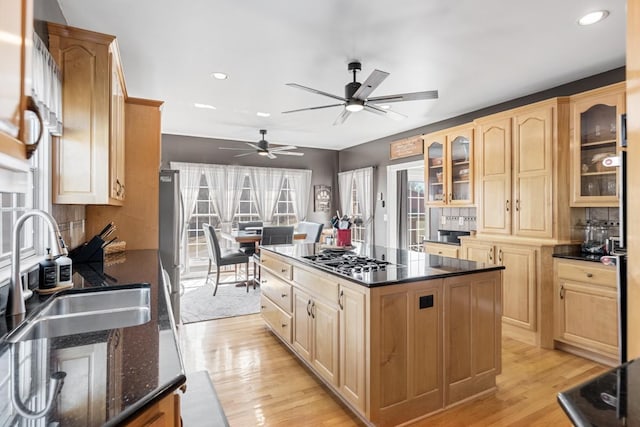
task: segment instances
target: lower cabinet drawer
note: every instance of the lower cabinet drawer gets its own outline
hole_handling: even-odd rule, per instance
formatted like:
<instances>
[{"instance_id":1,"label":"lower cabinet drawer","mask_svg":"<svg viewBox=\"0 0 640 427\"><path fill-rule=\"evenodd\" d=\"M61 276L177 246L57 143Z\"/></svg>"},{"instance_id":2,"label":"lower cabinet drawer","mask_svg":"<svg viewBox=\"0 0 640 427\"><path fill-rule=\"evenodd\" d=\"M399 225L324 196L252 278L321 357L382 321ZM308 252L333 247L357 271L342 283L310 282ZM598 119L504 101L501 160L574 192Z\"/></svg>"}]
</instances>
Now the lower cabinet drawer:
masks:
<instances>
[{"instance_id":1,"label":"lower cabinet drawer","mask_svg":"<svg viewBox=\"0 0 640 427\"><path fill-rule=\"evenodd\" d=\"M612 288L616 288L617 279L615 267L606 266L596 263L584 261L562 260L558 259L556 262L557 276L560 279L572 280L578 282L608 286Z\"/></svg>"},{"instance_id":2,"label":"lower cabinet drawer","mask_svg":"<svg viewBox=\"0 0 640 427\"><path fill-rule=\"evenodd\" d=\"M458 258L459 247L450 245L430 243L425 243L424 248L426 253L436 255L454 258Z\"/></svg>"},{"instance_id":3,"label":"lower cabinet drawer","mask_svg":"<svg viewBox=\"0 0 640 427\"><path fill-rule=\"evenodd\" d=\"M292 343L292 316L286 313L267 297L263 294L261 297L261 308L262 316L266 323L270 326L273 331L288 343Z\"/></svg>"},{"instance_id":4,"label":"lower cabinet drawer","mask_svg":"<svg viewBox=\"0 0 640 427\"><path fill-rule=\"evenodd\" d=\"M260 282L260 286L263 294L275 303L287 313L292 313L292 286L278 278L270 272L262 268Z\"/></svg>"}]
</instances>

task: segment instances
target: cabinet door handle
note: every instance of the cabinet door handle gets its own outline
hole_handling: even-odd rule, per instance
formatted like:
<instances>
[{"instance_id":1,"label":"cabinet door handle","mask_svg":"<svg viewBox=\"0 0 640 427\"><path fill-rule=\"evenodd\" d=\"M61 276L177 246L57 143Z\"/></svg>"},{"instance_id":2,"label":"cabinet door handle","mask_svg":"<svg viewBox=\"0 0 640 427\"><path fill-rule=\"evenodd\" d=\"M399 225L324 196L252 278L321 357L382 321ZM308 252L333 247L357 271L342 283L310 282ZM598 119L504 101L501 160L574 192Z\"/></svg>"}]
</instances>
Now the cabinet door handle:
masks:
<instances>
[{"instance_id":1,"label":"cabinet door handle","mask_svg":"<svg viewBox=\"0 0 640 427\"><path fill-rule=\"evenodd\" d=\"M453 198L452 193L449 193L448 197L448 201L450 204L453 200Z\"/></svg>"},{"instance_id":2,"label":"cabinet door handle","mask_svg":"<svg viewBox=\"0 0 640 427\"><path fill-rule=\"evenodd\" d=\"M311 306L311 316L314 320L315 319L315 315L316 311L315 306L315 302L313 302Z\"/></svg>"},{"instance_id":3,"label":"cabinet door handle","mask_svg":"<svg viewBox=\"0 0 640 427\"><path fill-rule=\"evenodd\" d=\"M282 323L281 326L282 328L286 328L287 326L287 324L286 323Z\"/></svg>"},{"instance_id":4,"label":"cabinet door handle","mask_svg":"<svg viewBox=\"0 0 640 427\"><path fill-rule=\"evenodd\" d=\"M281 296L281 298L286 298L288 294L286 293L282 293Z\"/></svg>"},{"instance_id":5,"label":"cabinet door handle","mask_svg":"<svg viewBox=\"0 0 640 427\"><path fill-rule=\"evenodd\" d=\"M343 299L344 295L344 291L342 289L339 294L338 303L341 310L344 310Z\"/></svg>"},{"instance_id":6,"label":"cabinet door handle","mask_svg":"<svg viewBox=\"0 0 640 427\"><path fill-rule=\"evenodd\" d=\"M263 279L260 281L262 284L265 284L269 281L267 279Z\"/></svg>"},{"instance_id":7,"label":"cabinet door handle","mask_svg":"<svg viewBox=\"0 0 640 427\"><path fill-rule=\"evenodd\" d=\"M310 310L311 304L311 300L308 300L307 309L308 316L311 316L311 308Z\"/></svg>"},{"instance_id":8,"label":"cabinet door handle","mask_svg":"<svg viewBox=\"0 0 640 427\"><path fill-rule=\"evenodd\" d=\"M502 263L503 259L503 253L501 249L499 251L499 262Z\"/></svg>"},{"instance_id":9,"label":"cabinet door handle","mask_svg":"<svg viewBox=\"0 0 640 427\"><path fill-rule=\"evenodd\" d=\"M489 251L489 260L492 261L493 261L493 249L492 247Z\"/></svg>"},{"instance_id":10,"label":"cabinet door handle","mask_svg":"<svg viewBox=\"0 0 640 427\"><path fill-rule=\"evenodd\" d=\"M518 198L516 201L516 211L519 211L520 210L520 206Z\"/></svg>"},{"instance_id":11,"label":"cabinet door handle","mask_svg":"<svg viewBox=\"0 0 640 427\"><path fill-rule=\"evenodd\" d=\"M288 270L286 268L282 268L281 271L283 273L284 273Z\"/></svg>"},{"instance_id":12,"label":"cabinet door handle","mask_svg":"<svg viewBox=\"0 0 640 427\"><path fill-rule=\"evenodd\" d=\"M508 200L506 200L506 212L509 212L510 208L510 201Z\"/></svg>"},{"instance_id":13,"label":"cabinet door handle","mask_svg":"<svg viewBox=\"0 0 640 427\"><path fill-rule=\"evenodd\" d=\"M262 305L261 304L261 308L262 310L266 309L266 306Z\"/></svg>"},{"instance_id":14,"label":"cabinet door handle","mask_svg":"<svg viewBox=\"0 0 640 427\"><path fill-rule=\"evenodd\" d=\"M564 299L565 293L564 285L562 285L560 289L559 295L560 297L560 299Z\"/></svg>"},{"instance_id":15,"label":"cabinet door handle","mask_svg":"<svg viewBox=\"0 0 640 427\"><path fill-rule=\"evenodd\" d=\"M442 255L442 251L438 251L438 255Z\"/></svg>"},{"instance_id":16,"label":"cabinet door handle","mask_svg":"<svg viewBox=\"0 0 640 427\"><path fill-rule=\"evenodd\" d=\"M26 144L27 158L30 158L37 148L39 144L43 134L44 126L42 117L38 107L35 101L31 96L26 96L26 110L31 111L35 114L38 120L39 124L39 131L38 136L34 142L30 144Z\"/></svg>"},{"instance_id":17,"label":"cabinet door handle","mask_svg":"<svg viewBox=\"0 0 640 427\"><path fill-rule=\"evenodd\" d=\"M588 278L592 278L593 276L593 274L591 273L586 273L586 275Z\"/></svg>"}]
</instances>

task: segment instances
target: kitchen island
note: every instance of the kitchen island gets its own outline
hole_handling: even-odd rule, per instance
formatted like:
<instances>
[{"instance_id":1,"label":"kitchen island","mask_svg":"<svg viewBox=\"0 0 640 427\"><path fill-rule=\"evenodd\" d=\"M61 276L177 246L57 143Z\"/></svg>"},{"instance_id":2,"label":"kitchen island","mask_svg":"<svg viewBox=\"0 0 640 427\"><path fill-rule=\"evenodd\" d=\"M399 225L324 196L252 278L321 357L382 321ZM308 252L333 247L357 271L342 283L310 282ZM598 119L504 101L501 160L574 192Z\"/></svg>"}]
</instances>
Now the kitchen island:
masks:
<instances>
[{"instance_id":1,"label":"kitchen island","mask_svg":"<svg viewBox=\"0 0 640 427\"><path fill-rule=\"evenodd\" d=\"M55 372L64 372L66 376L59 394L50 410L35 419L43 425L58 423L65 426L142 425L152 420L162 420L163 425L179 425L179 400L175 392L186 380L157 251L153 250L130 251L105 258L105 264L74 265L74 288L71 293L98 293L103 290L132 289L148 289L149 316L142 324L55 337L14 340L23 323L12 326L10 321L2 328L5 332L0 339L0 391L4 397L0 400L0 426L27 424L15 404L25 406L29 412L41 412L50 393L47 389ZM49 300L49 296L35 295L28 301L26 322L32 321L39 308ZM21 390L16 394L12 388L17 379ZM13 361L18 361L17 369L8 368Z\"/></svg>"},{"instance_id":2,"label":"kitchen island","mask_svg":"<svg viewBox=\"0 0 640 427\"><path fill-rule=\"evenodd\" d=\"M324 248L317 244L295 244L262 247L260 261L260 282L262 289L262 316L269 328L329 389L369 425L396 425L423 418L461 402L495 390L495 377L501 372L501 292L503 267L401 250L361 245L349 251Z\"/></svg>"}]
</instances>

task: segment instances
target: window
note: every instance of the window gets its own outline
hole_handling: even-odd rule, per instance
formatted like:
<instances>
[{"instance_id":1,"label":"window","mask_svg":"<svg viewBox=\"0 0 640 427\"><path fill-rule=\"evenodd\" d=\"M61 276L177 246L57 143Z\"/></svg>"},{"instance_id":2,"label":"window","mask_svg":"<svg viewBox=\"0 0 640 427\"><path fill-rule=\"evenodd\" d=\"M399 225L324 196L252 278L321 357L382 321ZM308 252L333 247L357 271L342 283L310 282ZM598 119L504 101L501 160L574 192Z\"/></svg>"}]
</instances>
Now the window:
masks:
<instances>
[{"instance_id":1,"label":"window","mask_svg":"<svg viewBox=\"0 0 640 427\"><path fill-rule=\"evenodd\" d=\"M356 222L352 227L352 242L356 242L365 243L365 228L362 222L362 211L357 197L358 191L355 180L355 178L352 183L351 202L350 200L352 216Z\"/></svg>"},{"instance_id":2,"label":"window","mask_svg":"<svg viewBox=\"0 0 640 427\"><path fill-rule=\"evenodd\" d=\"M409 181L408 184L407 222L407 235L408 249L414 251L423 252L423 240L425 233L425 215L424 192L425 188L424 181Z\"/></svg>"},{"instance_id":3,"label":"window","mask_svg":"<svg viewBox=\"0 0 640 427\"><path fill-rule=\"evenodd\" d=\"M273 219L273 224L280 226L297 224L297 218L294 205L293 192L289 184L289 178L284 177L283 184L280 192Z\"/></svg>"},{"instance_id":4,"label":"window","mask_svg":"<svg viewBox=\"0 0 640 427\"><path fill-rule=\"evenodd\" d=\"M234 216L234 223L254 221L259 221L260 217L256 205L253 190L251 187L249 175L245 175L240 199L238 203L238 207Z\"/></svg>"},{"instance_id":5,"label":"window","mask_svg":"<svg viewBox=\"0 0 640 427\"><path fill-rule=\"evenodd\" d=\"M213 225L215 229L220 229L220 218L211 199L205 176L202 173L198 187L198 194L196 203L188 224L187 233L187 260L186 271L190 272L192 268L198 265L202 265L208 262L208 252L207 245L202 227L205 222Z\"/></svg>"}]
</instances>

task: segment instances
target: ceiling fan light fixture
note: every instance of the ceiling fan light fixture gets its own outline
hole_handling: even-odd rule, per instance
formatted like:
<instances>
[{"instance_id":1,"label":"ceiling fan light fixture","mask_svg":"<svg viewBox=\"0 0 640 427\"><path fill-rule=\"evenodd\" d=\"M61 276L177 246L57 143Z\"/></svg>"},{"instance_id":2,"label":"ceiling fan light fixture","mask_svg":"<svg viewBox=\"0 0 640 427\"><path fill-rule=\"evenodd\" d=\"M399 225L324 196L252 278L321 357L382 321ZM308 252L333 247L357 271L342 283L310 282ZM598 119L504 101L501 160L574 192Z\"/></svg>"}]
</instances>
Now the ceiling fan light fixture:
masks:
<instances>
[{"instance_id":1,"label":"ceiling fan light fixture","mask_svg":"<svg viewBox=\"0 0 640 427\"><path fill-rule=\"evenodd\" d=\"M271 114L267 112L263 112L259 111L255 114L259 117L270 117L271 115Z\"/></svg>"},{"instance_id":2,"label":"ceiling fan light fixture","mask_svg":"<svg viewBox=\"0 0 640 427\"><path fill-rule=\"evenodd\" d=\"M364 106L362 102L358 102L355 100L350 100L345 107L347 111L352 112L358 112L363 110Z\"/></svg>"},{"instance_id":3,"label":"ceiling fan light fixture","mask_svg":"<svg viewBox=\"0 0 640 427\"><path fill-rule=\"evenodd\" d=\"M268 156L268 152L266 151L258 151L258 154L261 156Z\"/></svg>"},{"instance_id":4,"label":"ceiling fan light fixture","mask_svg":"<svg viewBox=\"0 0 640 427\"><path fill-rule=\"evenodd\" d=\"M581 26L586 26L594 24L603 20L610 14L607 10L599 10L597 11L590 12L578 19L577 23Z\"/></svg>"}]
</instances>

